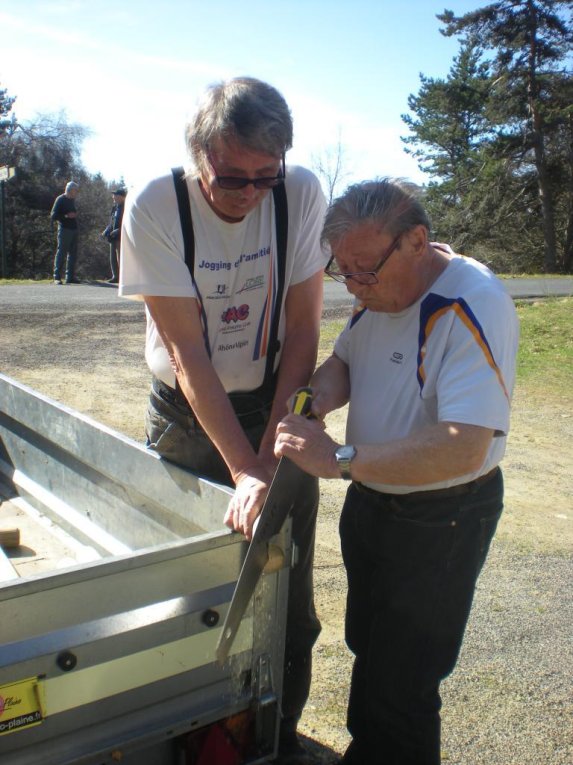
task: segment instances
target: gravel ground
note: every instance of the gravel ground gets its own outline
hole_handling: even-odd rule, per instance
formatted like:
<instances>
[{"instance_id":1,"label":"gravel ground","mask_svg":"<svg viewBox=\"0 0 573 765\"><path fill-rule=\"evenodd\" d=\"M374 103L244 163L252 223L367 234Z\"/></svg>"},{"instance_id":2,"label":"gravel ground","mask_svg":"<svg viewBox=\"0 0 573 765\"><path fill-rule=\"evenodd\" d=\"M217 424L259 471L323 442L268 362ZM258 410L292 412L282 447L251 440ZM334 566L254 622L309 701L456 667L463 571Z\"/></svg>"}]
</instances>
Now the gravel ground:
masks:
<instances>
[{"instance_id":1,"label":"gravel ground","mask_svg":"<svg viewBox=\"0 0 573 765\"><path fill-rule=\"evenodd\" d=\"M516 391L513 426L504 467L506 482L506 508L481 578L458 666L443 686L443 762L449 765L573 765L573 657L572 626L573 472L571 398L557 402L554 397L532 400ZM0 288L0 370L140 441L143 437L142 419L149 379L143 360L143 317L141 311L120 300L117 309L97 307L91 299L65 301L66 288L46 288L46 294L33 304L4 298L9 287ZM340 482L323 482L315 568L316 600L323 627L316 649L312 692L300 727L326 762L346 747L345 712L352 659L342 639L346 582L339 550L337 526L343 488ZM343 416L330 417L328 426L333 433L342 433Z\"/></svg>"}]
</instances>

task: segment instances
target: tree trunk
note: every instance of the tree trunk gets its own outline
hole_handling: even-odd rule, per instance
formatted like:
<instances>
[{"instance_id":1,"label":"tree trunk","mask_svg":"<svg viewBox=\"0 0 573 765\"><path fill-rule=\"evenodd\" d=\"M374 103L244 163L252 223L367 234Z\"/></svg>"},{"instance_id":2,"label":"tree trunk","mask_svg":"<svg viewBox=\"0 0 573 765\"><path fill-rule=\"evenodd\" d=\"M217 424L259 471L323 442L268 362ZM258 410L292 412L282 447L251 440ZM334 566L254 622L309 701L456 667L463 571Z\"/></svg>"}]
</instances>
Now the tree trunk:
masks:
<instances>
[{"instance_id":1,"label":"tree trunk","mask_svg":"<svg viewBox=\"0 0 573 765\"><path fill-rule=\"evenodd\" d=\"M530 17L529 67L527 88L530 114L532 125L532 140L537 173L538 193L541 205L542 217L542 227L545 245L544 252L544 258L545 272L550 273L555 272L557 260L554 207L550 184L548 182L548 174L544 146L543 121L539 108L539 89L536 74L537 40L537 19L536 10L533 3L529 3Z\"/></svg>"},{"instance_id":2,"label":"tree trunk","mask_svg":"<svg viewBox=\"0 0 573 765\"><path fill-rule=\"evenodd\" d=\"M568 220L566 236L561 265L564 273L571 273L573 268L573 114L569 114L569 135L570 139L569 146L569 168L568 211Z\"/></svg>"},{"instance_id":3,"label":"tree trunk","mask_svg":"<svg viewBox=\"0 0 573 765\"><path fill-rule=\"evenodd\" d=\"M556 271L557 257L554 209L552 194L549 183L543 144L543 136L534 131L534 143L535 163L537 171L538 181L538 192L540 200L542 213L542 227L544 238L544 258L545 270L548 274Z\"/></svg>"}]
</instances>

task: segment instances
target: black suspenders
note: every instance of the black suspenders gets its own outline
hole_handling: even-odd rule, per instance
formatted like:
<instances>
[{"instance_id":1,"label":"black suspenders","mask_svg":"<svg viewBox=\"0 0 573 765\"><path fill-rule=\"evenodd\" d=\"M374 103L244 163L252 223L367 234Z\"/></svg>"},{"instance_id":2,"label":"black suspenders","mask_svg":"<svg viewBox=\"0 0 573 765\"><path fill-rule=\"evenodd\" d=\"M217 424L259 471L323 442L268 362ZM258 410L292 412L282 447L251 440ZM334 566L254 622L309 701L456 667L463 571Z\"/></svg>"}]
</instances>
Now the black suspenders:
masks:
<instances>
[{"instance_id":1,"label":"black suspenders","mask_svg":"<svg viewBox=\"0 0 573 765\"><path fill-rule=\"evenodd\" d=\"M288 229L288 210L285 186L283 182L272 189L274 198L277 251L277 262L278 278L276 299L272 317L264 379L262 387L267 388L272 385L276 354L280 347L278 332L284 291ZM194 278L195 244L189 195L183 167L172 169L183 236L185 261L190 273L199 301L206 329L206 319L201 296ZM205 341L209 353L208 340L206 336Z\"/></svg>"}]
</instances>

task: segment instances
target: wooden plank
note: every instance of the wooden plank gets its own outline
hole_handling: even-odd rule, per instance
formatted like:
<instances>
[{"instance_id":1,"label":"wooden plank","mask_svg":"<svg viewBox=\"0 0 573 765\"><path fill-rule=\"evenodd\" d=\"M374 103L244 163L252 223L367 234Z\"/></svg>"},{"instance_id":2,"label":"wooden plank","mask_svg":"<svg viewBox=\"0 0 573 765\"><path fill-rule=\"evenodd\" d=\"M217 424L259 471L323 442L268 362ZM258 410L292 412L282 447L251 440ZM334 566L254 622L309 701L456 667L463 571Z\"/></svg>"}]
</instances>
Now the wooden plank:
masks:
<instances>
[{"instance_id":1,"label":"wooden plank","mask_svg":"<svg viewBox=\"0 0 573 765\"><path fill-rule=\"evenodd\" d=\"M3 547L4 549L15 548L19 547L20 543L20 530L18 527L6 528L0 527L0 547Z\"/></svg>"}]
</instances>

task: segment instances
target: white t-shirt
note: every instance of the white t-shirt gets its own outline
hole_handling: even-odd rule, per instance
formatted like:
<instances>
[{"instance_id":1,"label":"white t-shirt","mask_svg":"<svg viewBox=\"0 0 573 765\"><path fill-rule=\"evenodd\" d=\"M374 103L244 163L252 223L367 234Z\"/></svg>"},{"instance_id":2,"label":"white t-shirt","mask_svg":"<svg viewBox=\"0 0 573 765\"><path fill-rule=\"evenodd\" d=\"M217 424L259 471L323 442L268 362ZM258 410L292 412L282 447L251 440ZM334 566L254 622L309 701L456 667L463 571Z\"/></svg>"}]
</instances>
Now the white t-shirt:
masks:
<instances>
[{"instance_id":1,"label":"white t-shirt","mask_svg":"<svg viewBox=\"0 0 573 765\"><path fill-rule=\"evenodd\" d=\"M464 483L486 473L498 464L504 453L509 424L510 400L514 383L519 327L513 302L498 279L484 266L472 259L455 255L447 267L426 293L414 304L400 313L371 312L356 305L354 314L335 343L335 354L349 366L351 391L347 429L347 444L380 444L406 437L429 425L444 421L482 426L496 430L485 463L478 472L447 481L419 486L401 486L371 483L366 484L380 492L401 493L441 488Z\"/></svg>"},{"instance_id":2,"label":"white t-shirt","mask_svg":"<svg viewBox=\"0 0 573 765\"><path fill-rule=\"evenodd\" d=\"M274 301L277 292L275 215L272 191L267 193L261 203L239 223L228 223L218 218L204 198L196 178L187 178L195 240L195 286L184 260L184 246L173 179L171 174L152 181L141 190L127 198L122 241L119 295L140 300L147 296L199 297L213 365L226 391L252 390L262 384ZM309 171L301 167L288 166L285 182L288 206L288 240L283 301L290 286L303 282L325 267L326 257L319 244L326 204L318 179ZM147 313L146 360L152 373L171 387L175 387L175 376L169 362L168 355L151 316ZM281 347L285 331L284 309L279 327ZM280 358L280 350L275 361L275 370Z\"/></svg>"}]
</instances>

